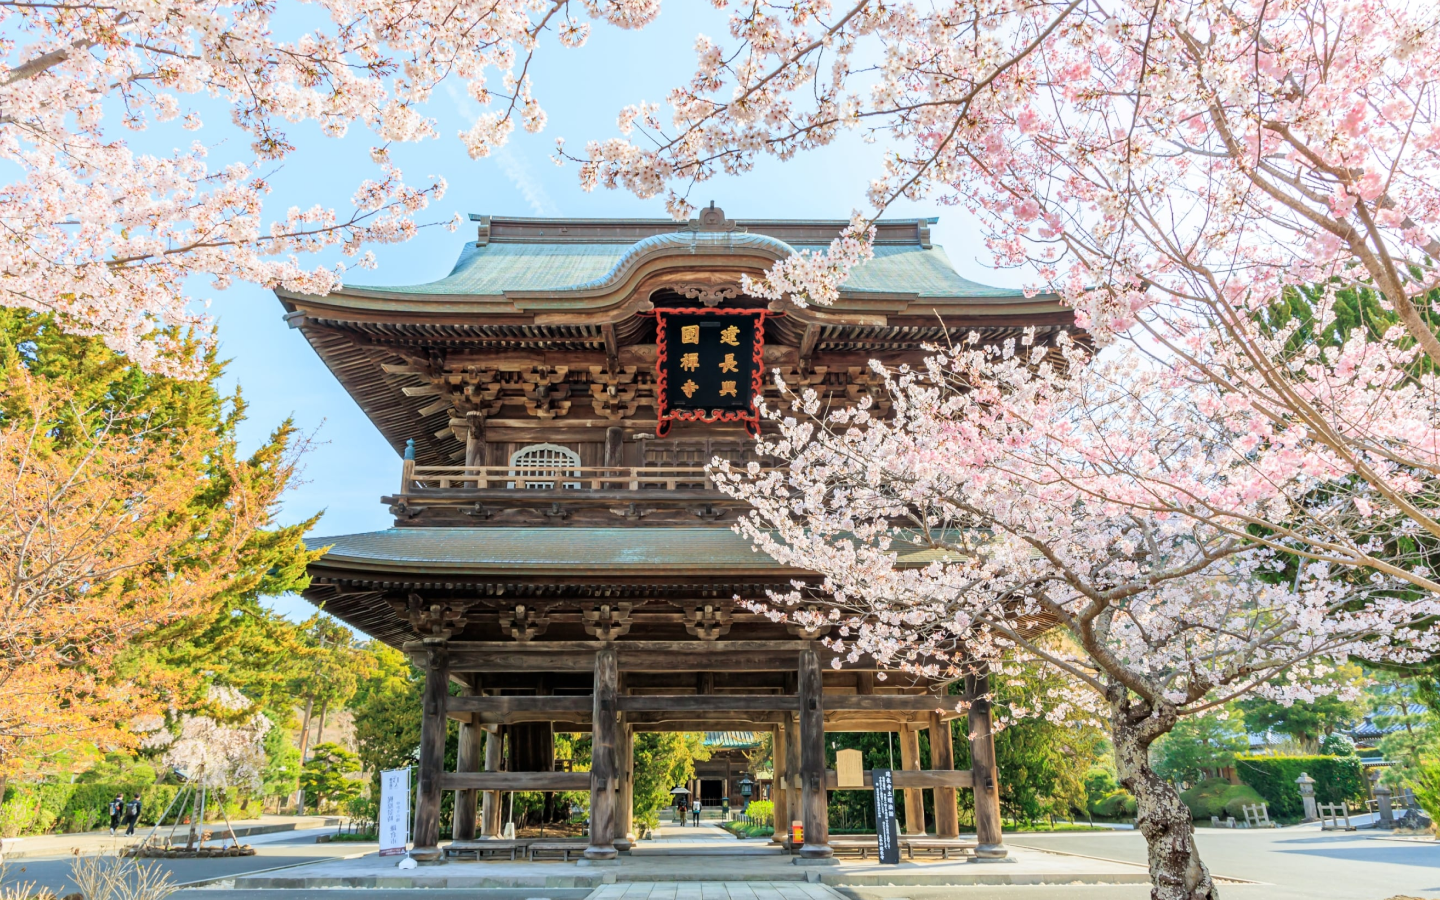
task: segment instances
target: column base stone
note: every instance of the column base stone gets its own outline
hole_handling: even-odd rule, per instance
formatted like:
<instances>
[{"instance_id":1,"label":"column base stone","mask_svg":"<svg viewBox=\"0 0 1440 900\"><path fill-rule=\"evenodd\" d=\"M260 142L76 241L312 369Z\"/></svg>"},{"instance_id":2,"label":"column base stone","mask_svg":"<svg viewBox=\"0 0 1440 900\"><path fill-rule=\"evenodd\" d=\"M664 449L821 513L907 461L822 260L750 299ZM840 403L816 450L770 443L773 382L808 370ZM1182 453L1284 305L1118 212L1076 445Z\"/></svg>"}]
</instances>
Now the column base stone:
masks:
<instances>
[{"instance_id":1,"label":"column base stone","mask_svg":"<svg viewBox=\"0 0 1440 900\"><path fill-rule=\"evenodd\" d=\"M441 849L437 847L415 847L409 851L408 856L419 864L425 865L442 864L444 861L443 853Z\"/></svg>"},{"instance_id":2,"label":"column base stone","mask_svg":"<svg viewBox=\"0 0 1440 900\"><path fill-rule=\"evenodd\" d=\"M1003 844L979 844L974 851L974 861L982 863L1009 862L1016 862L1013 858L1008 858L1008 848Z\"/></svg>"},{"instance_id":3,"label":"column base stone","mask_svg":"<svg viewBox=\"0 0 1440 900\"><path fill-rule=\"evenodd\" d=\"M577 861L575 865L583 867L617 867L621 865L621 861L614 856L606 857L595 856L595 857L587 856Z\"/></svg>"},{"instance_id":4,"label":"column base stone","mask_svg":"<svg viewBox=\"0 0 1440 900\"><path fill-rule=\"evenodd\" d=\"M841 861L833 856L819 856L813 857L797 856L792 859L792 865L803 866L836 866L841 865ZM827 847L826 850L831 849Z\"/></svg>"}]
</instances>

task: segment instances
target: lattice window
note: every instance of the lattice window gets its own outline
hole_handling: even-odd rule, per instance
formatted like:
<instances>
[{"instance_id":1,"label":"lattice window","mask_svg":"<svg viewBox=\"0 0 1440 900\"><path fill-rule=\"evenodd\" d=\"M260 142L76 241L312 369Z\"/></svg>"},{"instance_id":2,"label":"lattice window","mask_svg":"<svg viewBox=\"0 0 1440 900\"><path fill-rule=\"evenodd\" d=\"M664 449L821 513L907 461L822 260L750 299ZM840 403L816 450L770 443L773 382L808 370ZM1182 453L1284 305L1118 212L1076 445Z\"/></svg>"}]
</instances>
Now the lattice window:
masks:
<instances>
[{"instance_id":1,"label":"lattice window","mask_svg":"<svg viewBox=\"0 0 1440 900\"><path fill-rule=\"evenodd\" d=\"M579 478L580 455L574 451L561 446L546 443L526 446L512 454L510 460L510 476L525 478L524 488L548 490L555 487L555 477L568 475ZM577 481L567 481L561 486L566 489L578 489L582 485ZM544 481L530 480L539 477L548 477L553 480ZM516 482L510 482L506 487L515 488Z\"/></svg>"}]
</instances>

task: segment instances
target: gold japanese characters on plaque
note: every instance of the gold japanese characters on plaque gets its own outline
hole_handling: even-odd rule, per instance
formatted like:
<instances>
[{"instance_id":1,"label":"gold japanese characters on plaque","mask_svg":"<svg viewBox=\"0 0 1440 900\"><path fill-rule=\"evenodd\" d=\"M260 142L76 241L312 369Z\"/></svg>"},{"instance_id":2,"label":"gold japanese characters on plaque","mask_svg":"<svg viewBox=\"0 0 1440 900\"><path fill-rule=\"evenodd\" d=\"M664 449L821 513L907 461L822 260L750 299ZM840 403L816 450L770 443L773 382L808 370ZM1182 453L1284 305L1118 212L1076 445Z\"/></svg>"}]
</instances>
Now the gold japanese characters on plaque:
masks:
<instances>
[{"instance_id":1,"label":"gold japanese characters on plaque","mask_svg":"<svg viewBox=\"0 0 1440 900\"><path fill-rule=\"evenodd\" d=\"M679 309L657 311L657 374L659 409L657 435L664 437L675 420L743 422L752 434L759 434L759 418L753 401L762 391L763 322L767 312L758 310Z\"/></svg>"}]
</instances>

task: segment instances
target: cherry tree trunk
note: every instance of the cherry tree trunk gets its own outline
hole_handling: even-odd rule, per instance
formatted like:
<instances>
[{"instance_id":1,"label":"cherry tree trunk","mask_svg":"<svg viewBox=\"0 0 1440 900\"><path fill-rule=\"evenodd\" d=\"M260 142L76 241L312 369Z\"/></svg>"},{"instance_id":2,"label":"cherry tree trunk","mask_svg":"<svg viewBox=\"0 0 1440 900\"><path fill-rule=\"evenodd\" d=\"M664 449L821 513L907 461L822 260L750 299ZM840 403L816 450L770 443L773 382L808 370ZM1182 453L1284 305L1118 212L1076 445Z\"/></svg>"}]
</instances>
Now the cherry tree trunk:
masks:
<instances>
[{"instance_id":1,"label":"cherry tree trunk","mask_svg":"<svg viewBox=\"0 0 1440 900\"><path fill-rule=\"evenodd\" d=\"M1209 872L1199 856L1191 812L1181 799L1175 786L1159 776L1149 765L1149 749L1153 741L1173 727L1175 718L1172 712L1166 717L1153 713L1146 704L1131 696L1112 702L1112 730L1119 781L1137 800L1137 828L1146 838L1153 900L1215 900L1219 896Z\"/></svg>"}]
</instances>

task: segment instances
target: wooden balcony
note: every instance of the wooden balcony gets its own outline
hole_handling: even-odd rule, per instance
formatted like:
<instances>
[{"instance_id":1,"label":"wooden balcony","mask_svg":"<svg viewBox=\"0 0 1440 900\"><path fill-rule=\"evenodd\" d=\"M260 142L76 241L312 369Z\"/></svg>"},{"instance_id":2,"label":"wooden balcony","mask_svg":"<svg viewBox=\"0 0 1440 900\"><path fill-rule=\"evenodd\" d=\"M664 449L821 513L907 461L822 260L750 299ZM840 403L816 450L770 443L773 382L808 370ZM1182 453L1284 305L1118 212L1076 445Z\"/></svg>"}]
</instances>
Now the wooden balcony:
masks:
<instances>
[{"instance_id":1,"label":"wooden balcony","mask_svg":"<svg viewBox=\"0 0 1440 900\"><path fill-rule=\"evenodd\" d=\"M692 523L732 517L725 513L746 507L716 489L702 465L666 465L591 467L568 465L552 467L520 466L424 466L404 460L399 493L383 498L401 522L464 514L467 524L483 524L474 520L511 519L501 513L523 510L555 522L583 512L587 518L638 520L654 513L668 513L645 524L659 524L661 518Z\"/></svg>"}]
</instances>

